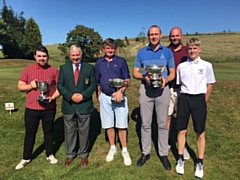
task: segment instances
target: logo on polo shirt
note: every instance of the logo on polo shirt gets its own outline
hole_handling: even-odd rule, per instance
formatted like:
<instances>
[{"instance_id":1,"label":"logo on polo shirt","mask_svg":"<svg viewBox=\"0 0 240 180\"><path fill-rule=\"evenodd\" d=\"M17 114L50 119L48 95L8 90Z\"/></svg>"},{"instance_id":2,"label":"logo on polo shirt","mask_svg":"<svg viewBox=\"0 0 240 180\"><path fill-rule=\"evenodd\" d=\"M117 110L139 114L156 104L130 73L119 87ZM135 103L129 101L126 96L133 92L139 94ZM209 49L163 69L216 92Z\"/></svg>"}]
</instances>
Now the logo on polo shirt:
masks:
<instances>
[{"instance_id":1,"label":"logo on polo shirt","mask_svg":"<svg viewBox=\"0 0 240 180\"><path fill-rule=\"evenodd\" d=\"M198 72L198 74L204 74L204 69L199 69Z\"/></svg>"},{"instance_id":2,"label":"logo on polo shirt","mask_svg":"<svg viewBox=\"0 0 240 180\"><path fill-rule=\"evenodd\" d=\"M164 54L161 54L160 59L165 59Z\"/></svg>"},{"instance_id":3,"label":"logo on polo shirt","mask_svg":"<svg viewBox=\"0 0 240 180\"><path fill-rule=\"evenodd\" d=\"M117 67L117 64L112 65L115 67Z\"/></svg>"}]
</instances>

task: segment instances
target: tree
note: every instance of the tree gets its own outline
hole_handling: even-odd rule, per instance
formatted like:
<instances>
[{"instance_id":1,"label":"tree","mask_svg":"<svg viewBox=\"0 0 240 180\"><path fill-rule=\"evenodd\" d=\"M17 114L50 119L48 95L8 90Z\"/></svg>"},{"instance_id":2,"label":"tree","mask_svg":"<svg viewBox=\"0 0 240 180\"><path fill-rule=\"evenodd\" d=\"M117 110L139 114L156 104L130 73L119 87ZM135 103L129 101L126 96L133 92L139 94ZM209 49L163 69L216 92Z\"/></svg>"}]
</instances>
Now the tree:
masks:
<instances>
[{"instance_id":1,"label":"tree","mask_svg":"<svg viewBox=\"0 0 240 180\"><path fill-rule=\"evenodd\" d=\"M130 45L127 37L125 36L126 45L128 45L126 46Z\"/></svg>"},{"instance_id":2,"label":"tree","mask_svg":"<svg viewBox=\"0 0 240 180\"><path fill-rule=\"evenodd\" d=\"M95 32L93 28L89 28L82 25L76 25L75 29L70 31L67 35L66 41L63 46L68 47L69 47L73 44L79 44L83 52L83 60L88 61L92 60L98 53L101 48L102 44L102 38L98 32ZM60 48L64 49L61 47L60 47Z\"/></svg>"},{"instance_id":3,"label":"tree","mask_svg":"<svg viewBox=\"0 0 240 180\"><path fill-rule=\"evenodd\" d=\"M13 9L10 6L9 9L6 5L5 1L2 2L4 3L1 14L3 22L6 23L7 26L6 31L7 35L2 41L1 39L1 44L3 49L3 53L5 57L10 58L18 58L23 56L25 46L24 42L25 26L26 19L23 17L23 12L20 13L20 15L14 13Z\"/></svg>"},{"instance_id":4,"label":"tree","mask_svg":"<svg viewBox=\"0 0 240 180\"><path fill-rule=\"evenodd\" d=\"M124 40L118 39L115 40L116 46L121 48L122 47L126 47L126 46L123 41Z\"/></svg>"},{"instance_id":5,"label":"tree","mask_svg":"<svg viewBox=\"0 0 240 180\"><path fill-rule=\"evenodd\" d=\"M145 36L144 29L146 28L142 27L143 30L139 33L138 38L138 39L142 41L143 46L145 46ZM135 40L136 42L136 39Z\"/></svg>"},{"instance_id":6,"label":"tree","mask_svg":"<svg viewBox=\"0 0 240 180\"><path fill-rule=\"evenodd\" d=\"M25 37L25 58L32 59L33 59L34 51L37 45L42 44L42 36L40 32L39 26L38 25L32 17L31 17L27 20L26 24Z\"/></svg>"},{"instance_id":7,"label":"tree","mask_svg":"<svg viewBox=\"0 0 240 180\"><path fill-rule=\"evenodd\" d=\"M1 17L0 22L0 44L2 44L2 42L6 42L7 39L9 39L9 35L7 33L7 25L3 20Z\"/></svg>"}]
</instances>

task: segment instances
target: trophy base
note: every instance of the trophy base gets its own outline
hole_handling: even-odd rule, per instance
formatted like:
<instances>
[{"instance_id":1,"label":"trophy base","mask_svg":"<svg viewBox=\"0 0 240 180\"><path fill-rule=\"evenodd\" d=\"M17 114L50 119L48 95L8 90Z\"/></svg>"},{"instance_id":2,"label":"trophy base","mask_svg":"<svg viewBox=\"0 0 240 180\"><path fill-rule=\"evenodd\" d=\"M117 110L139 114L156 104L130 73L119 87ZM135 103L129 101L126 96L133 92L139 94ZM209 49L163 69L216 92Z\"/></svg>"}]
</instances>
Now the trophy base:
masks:
<instances>
[{"instance_id":1,"label":"trophy base","mask_svg":"<svg viewBox=\"0 0 240 180\"><path fill-rule=\"evenodd\" d=\"M111 99L111 101L115 101L115 97L112 96ZM124 96L121 101L125 101Z\"/></svg>"},{"instance_id":2,"label":"trophy base","mask_svg":"<svg viewBox=\"0 0 240 180\"><path fill-rule=\"evenodd\" d=\"M160 88L162 85L162 80L160 79L149 79L151 80L151 84L153 88Z\"/></svg>"},{"instance_id":3,"label":"trophy base","mask_svg":"<svg viewBox=\"0 0 240 180\"><path fill-rule=\"evenodd\" d=\"M44 102L42 101L47 101L49 100L45 97L47 96L39 96L38 99L38 101Z\"/></svg>"}]
</instances>

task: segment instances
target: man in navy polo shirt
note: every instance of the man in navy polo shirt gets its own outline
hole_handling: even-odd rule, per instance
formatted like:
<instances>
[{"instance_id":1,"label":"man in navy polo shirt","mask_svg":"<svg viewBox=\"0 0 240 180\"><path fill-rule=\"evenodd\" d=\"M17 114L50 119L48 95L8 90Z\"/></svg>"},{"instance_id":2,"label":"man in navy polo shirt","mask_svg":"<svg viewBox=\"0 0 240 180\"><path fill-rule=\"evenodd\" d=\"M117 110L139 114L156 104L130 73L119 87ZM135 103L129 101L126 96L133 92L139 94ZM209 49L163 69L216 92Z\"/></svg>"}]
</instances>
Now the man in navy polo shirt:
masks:
<instances>
[{"instance_id":1,"label":"man in navy polo shirt","mask_svg":"<svg viewBox=\"0 0 240 180\"><path fill-rule=\"evenodd\" d=\"M168 81L172 81L175 77L175 73L174 58L171 50L168 48L160 44L160 40L162 37L161 28L155 25L154 25L149 28L148 33L149 45L139 50L136 57L134 65L133 76L136 79L141 80L140 90L139 91L140 95L139 99L140 105L140 113L142 122L141 127L142 156L140 158L137 163L138 167L144 165L146 161L150 158L151 144L151 129L153 109L155 105L155 108L157 117L158 129L158 152L160 156L160 159L166 170L171 170L171 165L167 157L168 153L168 125L167 121L168 115L168 111L170 100L170 93L169 88L167 85ZM155 88L150 84L150 80L151 76L144 71L144 67L150 64L160 64L166 67L166 69L160 77L162 80L162 87Z\"/></svg>"},{"instance_id":2,"label":"man in navy polo shirt","mask_svg":"<svg viewBox=\"0 0 240 180\"><path fill-rule=\"evenodd\" d=\"M132 162L127 149L127 139L128 117L128 103L127 98L125 94L127 87L130 83L130 75L128 67L126 61L121 57L115 56L116 45L115 41L111 38L107 38L103 43L103 49L105 56L98 59L95 66L95 70L97 82L97 96L100 103L100 114L102 126L106 130L110 145L110 149L106 159L107 162L111 162L114 158L114 155L118 152L115 143L115 128L118 128L118 133L119 137L122 147L122 156L124 159L124 163L127 167L132 164ZM109 83L109 79L115 79L116 77L125 81L126 85L120 88L112 87Z\"/></svg>"}]
</instances>

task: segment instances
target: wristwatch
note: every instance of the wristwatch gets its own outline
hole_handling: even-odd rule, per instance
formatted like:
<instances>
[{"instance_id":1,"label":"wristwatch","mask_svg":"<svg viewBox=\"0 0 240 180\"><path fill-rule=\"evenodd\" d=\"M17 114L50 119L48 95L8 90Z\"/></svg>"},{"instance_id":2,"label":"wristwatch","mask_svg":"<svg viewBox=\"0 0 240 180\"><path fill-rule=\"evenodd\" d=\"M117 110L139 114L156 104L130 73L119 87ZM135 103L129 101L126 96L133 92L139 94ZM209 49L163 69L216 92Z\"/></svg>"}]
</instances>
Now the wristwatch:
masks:
<instances>
[{"instance_id":1,"label":"wristwatch","mask_svg":"<svg viewBox=\"0 0 240 180\"><path fill-rule=\"evenodd\" d=\"M119 91L123 94L124 93L123 90L120 89Z\"/></svg>"}]
</instances>

